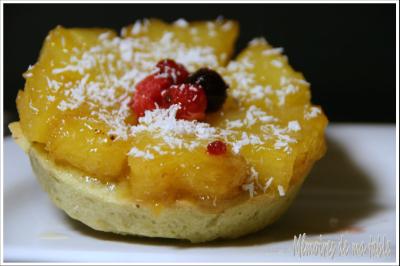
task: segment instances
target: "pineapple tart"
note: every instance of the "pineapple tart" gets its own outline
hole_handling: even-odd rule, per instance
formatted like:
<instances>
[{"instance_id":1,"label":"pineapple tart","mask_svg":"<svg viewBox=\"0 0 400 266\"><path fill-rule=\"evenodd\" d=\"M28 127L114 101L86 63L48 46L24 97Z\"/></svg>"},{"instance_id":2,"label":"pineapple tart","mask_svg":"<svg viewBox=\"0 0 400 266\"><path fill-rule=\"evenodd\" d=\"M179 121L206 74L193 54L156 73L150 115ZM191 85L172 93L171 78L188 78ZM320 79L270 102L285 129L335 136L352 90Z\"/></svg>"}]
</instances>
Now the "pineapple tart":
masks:
<instances>
[{"instance_id":1,"label":"pineapple tart","mask_svg":"<svg viewBox=\"0 0 400 266\"><path fill-rule=\"evenodd\" d=\"M288 208L314 163L322 157L326 150L324 132L328 122L321 108L311 104L310 85L301 74L290 66L282 48L273 48L264 38L255 38L233 60L234 45L239 32L238 22L228 20L189 22L183 19L168 23L155 19L145 19L123 28L119 34L113 30L102 28L93 29L56 27L46 36L38 61L23 74L26 81L24 89L19 91L16 102L20 120L9 125L14 138L29 156L34 171L40 183L56 206L63 210L71 217L97 230L122 234L181 239L197 242L238 237L261 229L275 221Z\"/></svg>"}]
</instances>

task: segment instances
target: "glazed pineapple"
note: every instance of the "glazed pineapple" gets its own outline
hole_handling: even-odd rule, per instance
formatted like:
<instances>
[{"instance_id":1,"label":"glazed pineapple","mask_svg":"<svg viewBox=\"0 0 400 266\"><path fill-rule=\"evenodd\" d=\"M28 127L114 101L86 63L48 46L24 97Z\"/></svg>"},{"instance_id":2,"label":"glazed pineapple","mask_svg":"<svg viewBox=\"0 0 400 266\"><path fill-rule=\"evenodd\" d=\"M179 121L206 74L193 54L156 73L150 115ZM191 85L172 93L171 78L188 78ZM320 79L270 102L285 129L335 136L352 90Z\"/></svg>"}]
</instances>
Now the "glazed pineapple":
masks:
<instances>
[{"instance_id":1,"label":"glazed pineapple","mask_svg":"<svg viewBox=\"0 0 400 266\"><path fill-rule=\"evenodd\" d=\"M305 174L309 170L303 160L318 160L325 153L325 145L323 136L327 121L320 108L310 105L310 95L309 84L299 72L294 71L288 63L287 57L282 54L282 48L273 48L263 39L255 39L249 45L236 59L229 64L224 72L226 80L231 84L230 96L235 104L225 106L223 110L211 118L211 123L219 127L237 131L239 135L248 135L242 143L251 143L242 146L240 141L234 143L234 148L240 147L240 152L252 166L253 175L250 179L251 184L254 184L254 190L259 193L271 189L283 195L292 179L300 176L295 171Z\"/></svg>"},{"instance_id":2,"label":"glazed pineapple","mask_svg":"<svg viewBox=\"0 0 400 266\"><path fill-rule=\"evenodd\" d=\"M128 134L130 122L134 115L128 107L136 83L153 70L155 63L164 58L178 58L190 69L203 66L219 66L228 59L221 60L232 52L234 41L237 35L237 25L233 22L197 23L189 28L176 23L170 26L155 19L136 23L133 30L124 29L125 39L118 38L113 31L105 29L88 30L80 29L66 29L58 27L50 33L46 40L38 62L24 74L27 80L24 91L20 91L17 100L21 127L30 141L42 143L57 161L68 163L104 181L108 181L120 178L128 164L127 153L130 149ZM218 37L207 37L211 43L195 43L186 41L193 38L204 39L206 25L211 25L218 30ZM132 39L129 34L139 33L146 28L146 38ZM171 40L170 38L176 35L181 37ZM111 162L107 166L103 162Z\"/></svg>"},{"instance_id":3,"label":"glazed pineapple","mask_svg":"<svg viewBox=\"0 0 400 266\"><path fill-rule=\"evenodd\" d=\"M190 23L182 19L170 24L154 19L145 19L122 29L121 36L109 29L66 29L60 26L51 31L45 41L38 62L24 74L26 81L24 90L19 92L16 102L21 121L11 125L14 137L29 154L40 181L56 203L72 217L82 221L95 229L112 232L188 239L195 242L235 237L257 230L274 221L289 205L315 161L321 158L325 152L324 132L327 124L327 119L320 108L311 104L310 85L301 74L291 68L281 48L274 48L263 39L253 39L234 61L230 61L238 31L238 23L226 20Z\"/></svg>"}]
</instances>

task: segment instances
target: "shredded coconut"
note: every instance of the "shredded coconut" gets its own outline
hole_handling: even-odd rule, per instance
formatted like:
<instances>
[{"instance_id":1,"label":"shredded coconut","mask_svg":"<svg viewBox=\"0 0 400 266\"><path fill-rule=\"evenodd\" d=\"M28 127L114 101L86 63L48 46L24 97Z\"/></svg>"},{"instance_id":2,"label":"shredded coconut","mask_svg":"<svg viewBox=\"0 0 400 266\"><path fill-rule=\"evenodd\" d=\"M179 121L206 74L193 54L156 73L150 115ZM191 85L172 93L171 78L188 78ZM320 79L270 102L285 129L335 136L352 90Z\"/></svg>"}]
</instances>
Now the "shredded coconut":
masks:
<instances>
[{"instance_id":1,"label":"shredded coconut","mask_svg":"<svg viewBox=\"0 0 400 266\"><path fill-rule=\"evenodd\" d=\"M188 23L185 19L181 18L177 20L173 23L179 27L185 28L188 27L189 24Z\"/></svg>"},{"instance_id":2,"label":"shredded coconut","mask_svg":"<svg viewBox=\"0 0 400 266\"><path fill-rule=\"evenodd\" d=\"M132 147L128 154L130 156L137 157L147 159L154 159L154 155L152 154L148 151L143 151L139 150L135 147Z\"/></svg>"},{"instance_id":3,"label":"shredded coconut","mask_svg":"<svg viewBox=\"0 0 400 266\"><path fill-rule=\"evenodd\" d=\"M298 87L295 86L291 84L287 85L287 86L277 90L275 92L279 100L278 104L281 106L282 106L285 104L286 100L286 96L290 94L294 94L299 91Z\"/></svg>"},{"instance_id":4,"label":"shredded coconut","mask_svg":"<svg viewBox=\"0 0 400 266\"><path fill-rule=\"evenodd\" d=\"M32 109L36 115L37 114L39 113L39 109L33 106L32 101L30 101L29 104L30 109Z\"/></svg>"},{"instance_id":5,"label":"shredded coconut","mask_svg":"<svg viewBox=\"0 0 400 266\"><path fill-rule=\"evenodd\" d=\"M309 120L316 117L320 114L321 114L321 110L317 107L312 106L309 111L304 114L304 118L307 120Z\"/></svg>"},{"instance_id":6,"label":"shredded coconut","mask_svg":"<svg viewBox=\"0 0 400 266\"><path fill-rule=\"evenodd\" d=\"M261 53L266 56L281 54L283 53L284 49L280 47L276 48L274 48L265 50Z\"/></svg>"},{"instance_id":7,"label":"shredded coconut","mask_svg":"<svg viewBox=\"0 0 400 266\"><path fill-rule=\"evenodd\" d=\"M297 132L297 131L301 130L300 123L299 125L298 121L291 121L288 123L288 127L289 131L293 131Z\"/></svg>"},{"instance_id":8,"label":"shredded coconut","mask_svg":"<svg viewBox=\"0 0 400 266\"><path fill-rule=\"evenodd\" d=\"M261 45L268 44L267 40L263 37L257 37L259 38L255 38L249 42L249 46Z\"/></svg>"},{"instance_id":9,"label":"shredded coconut","mask_svg":"<svg viewBox=\"0 0 400 266\"><path fill-rule=\"evenodd\" d=\"M283 63L281 61L277 60L272 60L271 63L272 65L278 68L282 68L283 67Z\"/></svg>"},{"instance_id":10,"label":"shredded coconut","mask_svg":"<svg viewBox=\"0 0 400 266\"><path fill-rule=\"evenodd\" d=\"M267 179L263 188L263 192L265 193L269 187L270 187L272 183L274 178L272 177L271 176L268 180Z\"/></svg>"},{"instance_id":11,"label":"shredded coconut","mask_svg":"<svg viewBox=\"0 0 400 266\"><path fill-rule=\"evenodd\" d=\"M167 109L157 109L150 111L145 111L145 115L138 120L138 125L130 127L130 133L132 136L136 136L142 133L151 133L154 138L159 138L171 148L185 148L191 150L199 146L202 140L211 140L224 137L227 133L223 134L209 124L196 121L189 121L181 119L176 119L176 114L180 107L179 105L172 105ZM183 136L192 136L189 140L184 141Z\"/></svg>"},{"instance_id":12,"label":"shredded coconut","mask_svg":"<svg viewBox=\"0 0 400 266\"><path fill-rule=\"evenodd\" d=\"M283 187L284 186L278 185L277 188L280 196L283 197L285 196L285 191Z\"/></svg>"}]
</instances>

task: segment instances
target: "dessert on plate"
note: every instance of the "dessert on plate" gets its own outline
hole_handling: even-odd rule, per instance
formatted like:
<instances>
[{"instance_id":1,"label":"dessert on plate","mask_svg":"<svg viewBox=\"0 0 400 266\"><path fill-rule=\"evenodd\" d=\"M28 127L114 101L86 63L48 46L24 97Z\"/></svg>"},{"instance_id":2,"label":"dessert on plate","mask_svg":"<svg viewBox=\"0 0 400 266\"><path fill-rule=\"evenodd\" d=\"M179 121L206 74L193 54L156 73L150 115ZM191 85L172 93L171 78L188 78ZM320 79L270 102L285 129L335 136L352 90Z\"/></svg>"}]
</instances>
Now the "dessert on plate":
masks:
<instances>
[{"instance_id":1,"label":"dessert on plate","mask_svg":"<svg viewBox=\"0 0 400 266\"><path fill-rule=\"evenodd\" d=\"M326 152L324 133L328 121L321 108L310 103L310 85L301 74L292 69L282 49L273 47L261 38L254 39L235 59L231 60L239 28L235 21L225 20L190 22L181 19L169 24L156 19L144 19L122 29L120 35L110 29L56 28L46 37L38 61L24 73L25 87L18 93L17 104L20 120L9 125L15 140L29 156L34 172L54 203L71 217L97 230L131 235L184 239L194 242L202 242L220 238L234 238L259 230L278 219L291 203L313 165Z\"/></svg>"}]
</instances>

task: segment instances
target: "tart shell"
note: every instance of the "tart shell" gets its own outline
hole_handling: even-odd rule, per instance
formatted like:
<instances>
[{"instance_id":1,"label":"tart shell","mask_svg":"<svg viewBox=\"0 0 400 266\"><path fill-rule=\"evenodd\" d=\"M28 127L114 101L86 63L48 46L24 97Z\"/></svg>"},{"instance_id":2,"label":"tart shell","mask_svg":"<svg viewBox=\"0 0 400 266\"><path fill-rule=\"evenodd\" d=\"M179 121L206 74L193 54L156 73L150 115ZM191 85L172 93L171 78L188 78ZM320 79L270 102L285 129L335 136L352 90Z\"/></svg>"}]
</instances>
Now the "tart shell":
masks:
<instances>
[{"instance_id":1,"label":"tart shell","mask_svg":"<svg viewBox=\"0 0 400 266\"><path fill-rule=\"evenodd\" d=\"M195 243L210 241L216 239L229 239L238 237L261 229L277 220L285 211L295 197L311 167L314 162L303 162L307 165L301 173L297 173L296 183L291 185L284 196L265 194L257 195L244 201L216 212L210 212L189 201L177 201L175 204L163 207L161 211L155 212L152 206L130 200L123 200L105 185L101 183L88 183L86 175L77 169L58 164L51 160L47 152L37 144L31 143L26 139L21 130L18 122L10 124L13 137L29 156L32 167L42 187L49 195L55 205L66 212L70 217L83 223L96 230L127 235L136 235L150 237L158 237L188 240Z\"/></svg>"}]
</instances>

